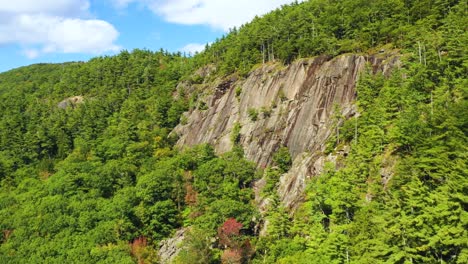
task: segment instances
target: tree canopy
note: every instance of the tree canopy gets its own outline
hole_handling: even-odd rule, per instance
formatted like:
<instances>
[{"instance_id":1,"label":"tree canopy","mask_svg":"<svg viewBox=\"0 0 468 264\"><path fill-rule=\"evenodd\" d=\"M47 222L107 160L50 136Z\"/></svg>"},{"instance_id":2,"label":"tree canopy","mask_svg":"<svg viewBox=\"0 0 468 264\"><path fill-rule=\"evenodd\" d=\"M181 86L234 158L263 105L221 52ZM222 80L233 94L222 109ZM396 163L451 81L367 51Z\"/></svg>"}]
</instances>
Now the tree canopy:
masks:
<instances>
[{"instance_id":1,"label":"tree canopy","mask_svg":"<svg viewBox=\"0 0 468 264\"><path fill-rule=\"evenodd\" d=\"M0 263L156 263L158 243L183 227L188 229L177 263L468 263L468 158L467 47L467 2L454 0L375 0L311 0L285 5L230 32L193 57L162 51L134 50L81 62L33 65L0 73ZM212 146L203 145L182 149L175 147L177 139L170 131L184 119L180 116L191 107L208 108L197 101L197 93L191 94L177 86L182 82L195 84L207 81L196 70L210 65L216 78L233 74L245 76L259 64L274 62L288 64L298 58L327 54L333 56L345 53L377 53L382 49L395 49L401 54L401 67L384 76L367 69L359 78L356 103L360 114L335 127L341 132L329 138L327 153L338 157L340 165L326 164L324 173L308 182L305 201L293 214L281 206L276 191L280 175L291 168L292 160L286 147L279 148L273 159L275 165L260 172L252 162L245 159L239 143L241 126L236 124L231 137L234 150L217 156ZM263 175L267 183L260 194L270 199L270 207L263 220L254 205L252 183ZM258 236L262 220L269 223L264 236ZM344 146L350 147L345 158L335 151Z\"/></svg>"}]
</instances>

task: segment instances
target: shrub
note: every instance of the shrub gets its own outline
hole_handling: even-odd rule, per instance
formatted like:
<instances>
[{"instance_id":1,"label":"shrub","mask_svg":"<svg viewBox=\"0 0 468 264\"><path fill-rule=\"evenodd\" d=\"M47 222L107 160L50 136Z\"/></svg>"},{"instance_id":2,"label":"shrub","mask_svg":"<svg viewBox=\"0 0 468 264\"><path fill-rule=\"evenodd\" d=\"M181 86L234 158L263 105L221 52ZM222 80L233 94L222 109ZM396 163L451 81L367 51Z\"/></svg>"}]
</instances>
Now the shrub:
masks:
<instances>
[{"instance_id":1,"label":"shrub","mask_svg":"<svg viewBox=\"0 0 468 264\"><path fill-rule=\"evenodd\" d=\"M208 108L208 104L207 106L206 102L202 101L199 103L198 109L201 111L207 110Z\"/></svg>"},{"instance_id":2,"label":"shrub","mask_svg":"<svg viewBox=\"0 0 468 264\"><path fill-rule=\"evenodd\" d=\"M235 145L239 143L240 139L240 134L241 126L239 122L236 122L233 127L233 128L231 132L231 136L230 138L233 145Z\"/></svg>"},{"instance_id":3,"label":"shrub","mask_svg":"<svg viewBox=\"0 0 468 264\"><path fill-rule=\"evenodd\" d=\"M242 88L239 86L237 86L235 90L235 95L237 100L240 101L240 96L242 92Z\"/></svg>"},{"instance_id":4,"label":"shrub","mask_svg":"<svg viewBox=\"0 0 468 264\"><path fill-rule=\"evenodd\" d=\"M263 107L261 108L261 112L264 118L266 118L270 117L272 112L271 108Z\"/></svg>"},{"instance_id":5,"label":"shrub","mask_svg":"<svg viewBox=\"0 0 468 264\"><path fill-rule=\"evenodd\" d=\"M204 77L198 74L197 74L193 76L192 76L191 80L193 84L202 84L204 81Z\"/></svg>"},{"instance_id":6,"label":"shrub","mask_svg":"<svg viewBox=\"0 0 468 264\"><path fill-rule=\"evenodd\" d=\"M289 151L287 147L282 147L274 154L273 159L274 163L283 171L281 172L287 172L291 167L292 163L292 159L290 155Z\"/></svg>"},{"instance_id":7,"label":"shrub","mask_svg":"<svg viewBox=\"0 0 468 264\"><path fill-rule=\"evenodd\" d=\"M226 247L237 247L238 239L240 235L240 230L242 229L243 225L235 219L233 218L228 218L218 230L218 235L220 242L220 244L224 245Z\"/></svg>"},{"instance_id":8,"label":"shrub","mask_svg":"<svg viewBox=\"0 0 468 264\"><path fill-rule=\"evenodd\" d=\"M258 120L258 110L254 108L250 108L249 110L248 108L248 114L251 120L255 122L256 121Z\"/></svg>"}]
</instances>

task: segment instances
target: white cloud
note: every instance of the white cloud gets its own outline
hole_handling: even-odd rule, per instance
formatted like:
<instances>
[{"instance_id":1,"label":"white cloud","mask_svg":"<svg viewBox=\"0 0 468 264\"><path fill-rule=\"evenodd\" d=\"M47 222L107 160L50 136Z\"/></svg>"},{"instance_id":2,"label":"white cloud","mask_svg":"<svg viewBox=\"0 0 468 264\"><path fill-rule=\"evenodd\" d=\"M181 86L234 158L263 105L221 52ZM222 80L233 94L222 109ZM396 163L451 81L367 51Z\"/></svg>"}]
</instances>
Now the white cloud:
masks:
<instances>
[{"instance_id":1,"label":"white cloud","mask_svg":"<svg viewBox=\"0 0 468 264\"><path fill-rule=\"evenodd\" d=\"M39 51L35 49L25 49L24 51L23 49L23 54L28 58L30 59L34 59L38 57L39 55Z\"/></svg>"},{"instance_id":2,"label":"white cloud","mask_svg":"<svg viewBox=\"0 0 468 264\"><path fill-rule=\"evenodd\" d=\"M87 19L90 4L88 0L18 0L12 1L0 0L0 44L17 44L21 46L23 55L29 58L35 58L46 53L79 53L98 54L111 51L117 51L120 49L115 43L119 34L115 28L106 21L94 19Z\"/></svg>"},{"instance_id":3,"label":"white cloud","mask_svg":"<svg viewBox=\"0 0 468 264\"><path fill-rule=\"evenodd\" d=\"M0 12L4 13L25 14L40 14L38 13L53 15L64 15L68 16L80 14L85 13L88 11L90 4L88 0L0 0Z\"/></svg>"},{"instance_id":4,"label":"white cloud","mask_svg":"<svg viewBox=\"0 0 468 264\"><path fill-rule=\"evenodd\" d=\"M195 54L196 52L200 52L204 50L206 45L207 44L191 43L186 45L180 50L183 52L185 52L189 54Z\"/></svg>"},{"instance_id":5,"label":"white cloud","mask_svg":"<svg viewBox=\"0 0 468 264\"><path fill-rule=\"evenodd\" d=\"M294 2L293 0L201 0L112 0L116 6L123 8L132 3L144 4L151 10L158 15L163 17L166 21L176 23L190 25L207 25L217 29L221 29L225 31L235 26L239 26L251 20L257 15L262 15L282 5Z\"/></svg>"}]
</instances>

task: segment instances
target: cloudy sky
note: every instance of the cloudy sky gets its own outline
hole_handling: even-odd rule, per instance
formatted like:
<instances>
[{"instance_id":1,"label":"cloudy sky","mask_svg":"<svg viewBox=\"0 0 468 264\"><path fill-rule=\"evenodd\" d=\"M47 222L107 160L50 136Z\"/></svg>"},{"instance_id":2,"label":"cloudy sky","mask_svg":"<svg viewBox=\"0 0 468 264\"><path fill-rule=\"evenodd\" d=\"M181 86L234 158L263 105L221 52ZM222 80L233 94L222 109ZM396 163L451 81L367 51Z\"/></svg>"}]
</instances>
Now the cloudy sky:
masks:
<instances>
[{"instance_id":1,"label":"cloudy sky","mask_svg":"<svg viewBox=\"0 0 468 264\"><path fill-rule=\"evenodd\" d=\"M86 60L94 56L115 54L123 49L145 48L152 50L165 49L171 51L194 52L201 49L205 44L213 41L234 26L238 26L250 20L256 15L261 15L293 0L0 0L0 72L24 65L41 62L56 62Z\"/></svg>"}]
</instances>

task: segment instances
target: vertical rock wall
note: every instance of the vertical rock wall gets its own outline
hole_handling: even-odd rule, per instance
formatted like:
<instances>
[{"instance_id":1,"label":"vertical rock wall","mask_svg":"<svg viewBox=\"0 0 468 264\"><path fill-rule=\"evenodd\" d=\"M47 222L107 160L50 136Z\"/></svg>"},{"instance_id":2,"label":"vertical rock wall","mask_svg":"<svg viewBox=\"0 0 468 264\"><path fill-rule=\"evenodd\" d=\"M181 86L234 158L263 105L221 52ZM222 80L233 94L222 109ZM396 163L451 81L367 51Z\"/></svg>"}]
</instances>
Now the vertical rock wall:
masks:
<instances>
[{"instance_id":1,"label":"vertical rock wall","mask_svg":"<svg viewBox=\"0 0 468 264\"><path fill-rule=\"evenodd\" d=\"M301 199L307 179L319 173L323 164L322 154L327 138L331 135L333 122L332 117L336 108L342 116L351 117L356 113L354 102L356 94L356 86L359 73L364 69L368 61L375 72L379 71L385 73L399 61L397 56L380 54L377 56L342 55L334 58L323 56L310 59L302 59L286 67L275 64L267 64L251 72L245 80L231 79L219 82L206 90L203 99L207 106L207 110L196 109L186 113L187 121L185 125L180 125L173 131L180 136L178 146L190 146L203 143L213 144L218 153L228 152L232 147L230 135L235 123L241 124L240 143L244 149L247 158L257 163L259 167L265 167L271 164L273 153L281 146L287 146L294 161L293 167L290 172L282 176L278 192L283 202L288 208L293 209ZM249 112L258 112L258 120L253 120Z\"/></svg>"}]
</instances>

